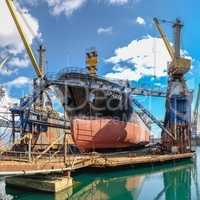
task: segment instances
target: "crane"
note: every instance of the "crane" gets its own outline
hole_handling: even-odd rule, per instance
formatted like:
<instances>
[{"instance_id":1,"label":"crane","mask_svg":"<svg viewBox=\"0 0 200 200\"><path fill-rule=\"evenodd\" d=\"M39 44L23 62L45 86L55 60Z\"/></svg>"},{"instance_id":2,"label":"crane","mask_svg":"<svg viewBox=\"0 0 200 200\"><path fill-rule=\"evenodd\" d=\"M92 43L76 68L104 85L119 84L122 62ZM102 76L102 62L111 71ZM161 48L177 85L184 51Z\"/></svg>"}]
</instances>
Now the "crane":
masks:
<instances>
[{"instance_id":1,"label":"crane","mask_svg":"<svg viewBox=\"0 0 200 200\"><path fill-rule=\"evenodd\" d=\"M7 56L3 59L2 60L0 63L0 69L2 69L9 59L9 56Z\"/></svg>"},{"instance_id":2,"label":"crane","mask_svg":"<svg viewBox=\"0 0 200 200\"><path fill-rule=\"evenodd\" d=\"M169 22L173 24L174 32L174 47L172 47L165 33L162 28L161 24L158 18L153 18L154 22L161 36L172 60L173 61L169 63L168 67L168 71L169 75L180 76L188 72L191 66L191 60L188 59L181 56L180 53L180 42L181 30L183 26L183 25L179 19L175 19L177 20L174 22ZM166 22L166 20L163 20L163 22Z\"/></svg>"},{"instance_id":3,"label":"crane","mask_svg":"<svg viewBox=\"0 0 200 200\"><path fill-rule=\"evenodd\" d=\"M180 40L181 36L181 30L184 26L178 18L175 22L170 22L174 31L174 45L172 46L169 41L164 31L158 18L154 18L153 20L155 24L168 51L172 61L168 65L168 74L169 76L168 81L168 85L166 99L166 105L165 103L166 110L164 122L164 127L172 134L173 138L168 136L163 130L161 138L163 146L167 151L180 152L182 153L191 150L191 107L192 95L190 91L188 90L186 82L183 76L190 70L191 64L191 60L186 58L181 55L181 44ZM166 20L162 22L167 22Z\"/></svg>"},{"instance_id":4,"label":"crane","mask_svg":"<svg viewBox=\"0 0 200 200\"><path fill-rule=\"evenodd\" d=\"M15 121L14 116L20 114L20 116L21 138L25 134L27 126L31 127L31 126L28 121L29 121L31 110L33 104L33 109L35 113L37 113L38 116L43 114L43 111L47 111L44 107L44 95L48 95L48 94L44 92L48 89L48 82L44 74L44 68L45 52L46 50L43 45L40 45L39 50L39 60L38 62L36 58L30 44L29 45L28 39L20 20L21 19L23 20L29 29L32 28L28 26L28 25L20 10L18 10L16 6L15 8L14 0L5 0L6 4L15 24L20 36L28 55L32 65L36 73L37 77L38 78L34 79L33 86L33 94L29 96L26 98L22 98L19 106L16 106L11 109L10 110L12 114L13 122L12 122L14 125ZM13 143L14 145L15 137L15 129L13 128L12 133ZM19 15L20 13L21 17L20 19Z\"/></svg>"},{"instance_id":5,"label":"crane","mask_svg":"<svg viewBox=\"0 0 200 200\"><path fill-rule=\"evenodd\" d=\"M28 44L28 40L24 30L20 23L19 17L18 17L14 3L14 0L5 0L12 17L14 21L18 31L20 35L26 50L28 54L32 64L35 70L38 77L41 78L44 76L43 69L42 71L43 67L44 66L40 66L37 61L34 54L32 49L29 43Z\"/></svg>"},{"instance_id":6,"label":"crane","mask_svg":"<svg viewBox=\"0 0 200 200\"><path fill-rule=\"evenodd\" d=\"M39 48L39 63L38 63L30 44L29 43L25 32L22 25L21 25L19 16L17 15L20 14L25 23L28 27L30 29L27 22L26 22L24 17L19 10L15 7L14 0L5 0L8 8L15 24L18 31L23 42L25 48L28 54L33 67L34 67L35 71L37 75L38 79L34 79L34 90L40 90L44 87L42 85L44 81L44 68L45 52L46 50L43 45L40 45ZM42 107L44 98L42 93L40 97L35 103L38 107ZM33 31L31 30L30 30L31 32Z\"/></svg>"},{"instance_id":7,"label":"crane","mask_svg":"<svg viewBox=\"0 0 200 200\"><path fill-rule=\"evenodd\" d=\"M164 31L163 30L159 21L158 18L155 18L153 19L156 26L162 38L167 49L169 53L171 58L173 59L174 55L174 50L171 46L169 41Z\"/></svg>"}]
</instances>

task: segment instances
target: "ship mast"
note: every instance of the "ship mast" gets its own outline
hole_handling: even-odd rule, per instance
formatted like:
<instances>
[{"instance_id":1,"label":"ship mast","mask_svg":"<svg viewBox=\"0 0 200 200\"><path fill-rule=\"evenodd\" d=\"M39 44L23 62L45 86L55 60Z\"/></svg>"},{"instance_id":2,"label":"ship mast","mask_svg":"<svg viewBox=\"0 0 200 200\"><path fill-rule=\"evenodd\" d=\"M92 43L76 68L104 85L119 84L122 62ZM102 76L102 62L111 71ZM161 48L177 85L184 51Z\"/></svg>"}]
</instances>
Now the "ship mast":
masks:
<instances>
[{"instance_id":1,"label":"ship mast","mask_svg":"<svg viewBox=\"0 0 200 200\"><path fill-rule=\"evenodd\" d=\"M86 55L86 64L88 71L89 75L94 76L96 76L97 72L98 56L97 51L93 50L91 50L87 52Z\"/></svg>"}]
</instances>

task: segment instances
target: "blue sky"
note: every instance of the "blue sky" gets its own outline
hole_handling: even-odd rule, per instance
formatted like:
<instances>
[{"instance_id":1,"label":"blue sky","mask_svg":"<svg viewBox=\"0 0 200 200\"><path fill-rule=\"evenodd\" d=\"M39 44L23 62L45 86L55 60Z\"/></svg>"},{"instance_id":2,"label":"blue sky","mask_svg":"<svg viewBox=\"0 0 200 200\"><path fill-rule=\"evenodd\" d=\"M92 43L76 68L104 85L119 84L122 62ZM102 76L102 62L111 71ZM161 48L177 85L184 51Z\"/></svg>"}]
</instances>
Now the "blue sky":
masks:
<instances>
[{"instance_id":1,"label":"blue sky","mask_svg":"<svg viewBox=\"0 0 200 200\"><path fill-rule=\"evenodd\" d=\"M182 48L188 52L185 54L193 59L193 67L191 71L187 76L188 83L190 88L194 88L198 86L200 71L199 66L200 58L200 23L199 25L200 14L199 10L200 4L199 0L129 0L45 0L41 1L37 0L32 1L26 0L20 0L20 7L26 11L25 16L32 27L35 34L42 39L47 48L47 72L51 73L55 73L65 67L71 66L78 67L85 67L85 53L87 48L94 47L98 50L100 62L98 68L99 74L104 75L127 78L136 83L156 86L165 84L167 79L166 75L164 72L165 64L168 59L166 51L152 22L153 17L157 17L161 19L174 20L178 17L182 20L185 25L182 36ZM26 55L22 47L20 47L21 40L16 38L12 44L12 38L18 37L17 32L13 31L9 36L10 41L5 43L7 31L6 30L7 26L13 29L13 25L10 18L5 18L9 13L5 11L4 0L0 4L0 9L4 9L0 16L0 22L4 24L5 30L0 31L0 54L3 58L7 54L11 55L11 59L7 66L12 69L9 75L1 74L1 83L8 83L10 90L9 94L13 97L19 97L26 93L28 89L29 79L35 76L33 68L25 62L23 68L16 64L16 58L22 58L22 61L27 61ZM160 108L153 111L158 117L162 117L163 111L163 105L162 101L158 99L154 99L151 104L151 107L160 104ZM172 30L170 25L162 24L170 40L172 41ZM30 36L30 41L34 47L37 46L33 36ZM115 50L122 48L120 54ZM13 49L15 49L15 55L13 55ZM139 56L142 59L135 59ZM147 58L143 63L143 58ZM149 71L147 67L152 67ZM157 66L153 67L153 63ZM15 86L19 83L18 87Z\"/></svg>"}]
</instances>

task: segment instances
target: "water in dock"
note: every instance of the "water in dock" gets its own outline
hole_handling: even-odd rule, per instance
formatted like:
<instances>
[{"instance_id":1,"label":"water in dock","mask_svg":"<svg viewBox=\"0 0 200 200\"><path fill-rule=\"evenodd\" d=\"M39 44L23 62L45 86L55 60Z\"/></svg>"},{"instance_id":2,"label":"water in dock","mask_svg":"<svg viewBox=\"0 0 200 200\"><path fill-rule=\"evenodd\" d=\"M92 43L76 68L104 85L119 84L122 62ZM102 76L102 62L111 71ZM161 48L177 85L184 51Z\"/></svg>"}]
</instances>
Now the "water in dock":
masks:
<instances>
[{"instance_id":1,"label":"water in dock","mask_svg":"<svg viewBox=\"0 0 200 200\"><path fill-rule=\"evenodd\" d=\"M191 161L183 161L177 164L171 163L160 166L139 167L135 168L131 167L126 168L103 170L91 170L87 169L74 175L74 179L76 182L73 188L68 190L57 193L56 195L34 191L13 188L7 187L5 192L4 186L4 182L1 182L0 199L7 200L55 200L64 200L68 199L77 200L105 200L109 199L118 200L132 200L172 200L200 200L200 146L197 149L197 154L196 163Z\"/></svg>"}]
</instances>

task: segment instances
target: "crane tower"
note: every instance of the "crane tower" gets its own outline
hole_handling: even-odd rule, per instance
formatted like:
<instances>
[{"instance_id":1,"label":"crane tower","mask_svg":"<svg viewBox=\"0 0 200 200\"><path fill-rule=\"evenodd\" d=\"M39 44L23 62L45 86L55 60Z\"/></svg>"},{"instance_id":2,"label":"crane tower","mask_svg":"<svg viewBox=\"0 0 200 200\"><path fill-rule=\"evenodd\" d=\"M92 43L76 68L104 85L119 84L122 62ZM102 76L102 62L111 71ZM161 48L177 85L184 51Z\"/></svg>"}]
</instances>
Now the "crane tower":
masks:
<instances>
[{"instance_id":1,"label":"crane tower","mask_svg":"<svg viewBox=\"0 0 200 200\"><path fill-rule=\"evenodd\" d=\"M167 37L162 28L160 22L156 17L154 20L155 24L160 34L171 57L172 61L168 65L168 73L169 77L168 80L168 84L166 104L166 112L164 121L164 125L167 129L172 135L174 137L170 137L162 131L162 142L164 149L168 151L179 152L183 153L189 151L191 148L191 107L192 95L187 86L184 76L190 69L191 64L191 60L188 59L181 56L181 42L180 44L181 38L181 32L183 25L179 19L174 22L170 22L174 31L174 43L173 48L171 45L167 38Z\"/></svg>"}]
</instances>

